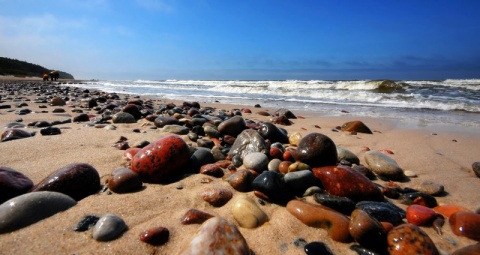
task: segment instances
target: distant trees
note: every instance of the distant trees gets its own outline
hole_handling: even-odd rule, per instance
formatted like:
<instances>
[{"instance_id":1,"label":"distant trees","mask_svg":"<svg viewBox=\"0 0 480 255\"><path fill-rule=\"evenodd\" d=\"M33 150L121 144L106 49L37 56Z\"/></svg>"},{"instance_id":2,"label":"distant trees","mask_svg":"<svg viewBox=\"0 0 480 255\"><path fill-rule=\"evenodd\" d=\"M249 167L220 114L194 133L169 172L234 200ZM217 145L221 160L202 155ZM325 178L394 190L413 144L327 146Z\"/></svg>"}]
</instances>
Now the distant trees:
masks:
<instances>
[{"instance_id":1,"label":"distant trees","mask_svg":"<svg viewBox=\"0 0 480 255\"><path fill-rule=\"evenodd\" d=\"M29 63L24 61L2 57L0 57L0 75L28 76L42 77L43 73L50 74L51 70L36 64ZM66 72L58 71L60 78L67 79L75 79L72 75Z\"/></svg>"}]
</instances>

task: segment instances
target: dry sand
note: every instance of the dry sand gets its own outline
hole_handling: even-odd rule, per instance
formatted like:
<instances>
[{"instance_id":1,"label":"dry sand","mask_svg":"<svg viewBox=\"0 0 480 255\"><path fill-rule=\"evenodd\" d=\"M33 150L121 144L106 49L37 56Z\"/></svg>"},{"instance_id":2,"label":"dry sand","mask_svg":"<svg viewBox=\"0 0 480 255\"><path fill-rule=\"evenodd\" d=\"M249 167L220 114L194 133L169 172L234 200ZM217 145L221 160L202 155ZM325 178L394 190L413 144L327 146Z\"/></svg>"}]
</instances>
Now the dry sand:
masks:
<instances>
[{"instance_id":1,"label":"dry sand","mask_svg":"<svg viewBox=\"0 0 480 255\"><path fill-rule=\"evenodd\" d=\"M232 207L231 202L220 208L212 207L201 199L200 191L208 186L217 186L232 189L226 181L212 177L213 182L204 185L200 180L207 176L198 174L179 181L185 188L176 189L178 182L166 185L154 184L144 184L145 188L138 192L127 194L113 194L101 193L87 197L70 209L25 228L9 233L0 235L0 253L11 254L176 254L191 238L200 225L181 225L180 220L185 212L193 208L208 212L235 222L231 213ZM290 133L297 131L305 135L312 132L320 132L330 137L336 144L347 148L357 154L363 164L364 145L376 150L387 149L394 152L392 156L404 170L414 171L419 176L405 183L398 183L403 187L414 187L426 179L443 184L448 195L436 198L440 204L457 204L473 210L480 205L480 179L475 176L471 168L472 163L480 160L480 131L462 132L458 129L441 127L406 128L401 123L370 118L359 119L376 132L372 135L364 134L352 135L342 132L332 132L335 127L358 118L351 114L336 118L317 116L313 113L293 112L306 118L293 120L294 126L284 126ZM115 169L127 165L122 151L111 146L122 136L127 137L130 145L144 140L154 141L166 134L142 124L147 121L140 121L134 124L116 124L117 130L99 129L76 123L60 125L63 134L54 136L42 136L38 131L34 137L0 143L0 166L7 166L24 173L36 184L52 172L70 163L76 162L92 164L103 177L109 174ZM254 254L305 254L302 248L297 247L292 243L298 238L304 238L307 242L318 241L326 243L335 254L356 254L348 248L350 244L337 243L330 238L325 230L308 227L295 218L281 206L267 203L263 208L270 220L262 226L255 229L239 228ZM99 242L92 239L90 231L80 233L71 230L83 216L90 214L101 215L111 212L123 218L129 229L119 239L108 242ZM0 110L0 127L21 118L24 123L41 120L62 120L76 115L69 106L63 106L68 114L54 114L52 105L40 110L36 104L23 98L18 102L27 102L29 109L38 112L46 109L49 113L33 113L20 116L4 109ZM475 242L466 238L454 236L447 222L443 228L445 235L439 236L432 228L422 227L433 240L439 249L450 252ZM143 230L162 225L170 230L170 240L165 245L157 247L141 242L138 236ZM244 118L256 120L266 120L269 118L255 114L260 110L276 110L250 107L254 114L244 114ZM202 106L213 106L219 109L245 108L240 106L200 102ZM7 100L4 104L11 104L14 110L14 102ZM140 129L140 133L133 132L134 127ZM376 179L380 185L386 182ZM395 201L401 208L407 208ZM250 191L247 196L254 197ZM234 197L241 193L234 192Z\"/></svg>"}]
</instances>

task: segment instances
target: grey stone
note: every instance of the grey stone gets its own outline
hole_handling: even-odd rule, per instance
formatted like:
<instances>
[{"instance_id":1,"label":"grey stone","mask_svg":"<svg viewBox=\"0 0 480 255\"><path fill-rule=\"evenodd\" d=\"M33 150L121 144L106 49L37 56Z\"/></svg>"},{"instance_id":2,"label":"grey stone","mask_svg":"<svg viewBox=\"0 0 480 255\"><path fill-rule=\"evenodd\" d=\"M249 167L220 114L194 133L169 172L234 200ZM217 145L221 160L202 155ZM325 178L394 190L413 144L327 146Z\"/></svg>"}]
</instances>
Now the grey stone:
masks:
<instances>
[{"instance_id":1,"label":"grey stone","mask_svg":"<svg viewBox=\"0 0 480 255\"><path fill-rule=\"evenodd\" d=\"M228 156L231 158L236 155L241 157L242 161L244 156L250 153L255 152L267 153L268 151L267 146L263 137L256 131L252 129L246 129L239 134L236 139L229 152Z\"/></svg>"},{"instance_id":2,"label":"grey stone","mask_svg":"<svg viewBox=\"0 0 480 255\"><path fill-rule=\"evenodd\" d=\"M286 174L285 173L284 180L287 186L293 190L296 194L298 194L302 195L309 188L318 184L318 182L315 176L311 170L302 170L300 171L290 172Z\"/></svg>"},{"instance_id":3,"label":"grey stone","mask_svg":"<svg viewBox=\"0 0 480 255\"><path fill-rule=\"evenodd\" d=\"M359 164L360 162L359 158L352 152L349 150L343 147L339 146L337 146L337 162L339 162L343 160L345 160L353 164Z\"/></svg>"},{"instance_id":4,"label":"grey stone","mask_svg":"<svg viewBox=\"0 0 480 255\"><path fill-rule=\"evenodd\" d=\"M185 135L189 133L189 128L183 126L177 125L165 125L162 130L164 132L172 133L174 134L181 135Z\"/></svg>"},{"instance_id":5,"label":"grey stone","mask_svg":"<svg viewBox=\"0 0 480 255\"><path fill-rule=\"evenodd\" d=\"M376 151L372 150L365 153L364 158L367 164L374 173L378 175L382 176L388 179L396 181L397 180L402 180L405 176L402 168L398 165L396 161L383 153Z\"/></svg>"},{"instance_id":6,"label":"grey stone","mask_svg":"<svg viewBox=\"0 0 480 255\"><path fill-rule=\"evenodd\" d=\"M106 214L99 219L94 228L92 234L94 240L101 241L108 241L113 240L119 237L127 228L127 226L123 219L113 214Z\"/></svg>"},{"instance_id":7,"label":"grey stone","mask_svg":"<svg viewBox=\"0 0 480 255\"><path fill-rule=\"evenodd\" d=\"M135 118L132 114L125 112L118 112L112 116L112 122L115 123L136 123L136 119Z\"/></svg>"},{"instance_id":8,"label":"grey stone","mask_svg":"<svg viewBox=\"0 0 480 255\"><path fill-rule=\"evenodd\" d=\"M259 152L253 152L244 156L243 161L243 165L246 169L250 169L260 173L266 170L267 170L269 161L267 156L263 153Z\"/></svg>"}]
</instances>

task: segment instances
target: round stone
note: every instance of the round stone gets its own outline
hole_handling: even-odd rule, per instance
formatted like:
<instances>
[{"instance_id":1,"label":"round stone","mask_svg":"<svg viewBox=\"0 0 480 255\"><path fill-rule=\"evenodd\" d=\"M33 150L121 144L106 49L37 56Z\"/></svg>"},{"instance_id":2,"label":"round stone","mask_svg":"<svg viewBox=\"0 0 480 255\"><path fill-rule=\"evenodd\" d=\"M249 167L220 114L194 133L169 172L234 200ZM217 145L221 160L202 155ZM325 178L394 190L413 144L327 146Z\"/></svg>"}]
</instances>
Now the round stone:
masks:
<instances>
[{"instance_id":1,"label":"round stone","mask_svg":"<svg viewBox=\"0 0 480 255\"><path fill-rule=\"evenodd\" d=\"M119 237L127 228L127 226L123 219L113 214L106 214L99 219L94 228L92 232L93 239L100 241L110 241L115 239Z\"/></svg>"},{"instance_id":2,"label":"round stone","mask_svg":"<svg viewBox=\"0 0 480 255\"><path fill-rule=\"evenodd\" d=\"M372 150L365 153L364 158L367 164L373 172L388 179L396 181L397 180L401 180L405 177L403 170L399 166L396 161L383 153L376 151Z\"/></svg>"},{"instance_id":3,"label":"round stone","mask_svg":"<svg viewBox=\"0 0 480 255\"><path fill-rule=\"evenodd\" d=\"M218 127L218 131L223 134L225 135L229 135L234 137L238 136L241 132L247 128L246 125L245 120L240 116L235 116L233 117L228 119L222 122Z\"/></svg>"},{"instance_id":4,"label":"round stone","mask_svg":"<svg viewBox=\"0 0 480 255\"><path fill-rule=\"evenodd\" d=\"M26 176L22 173L8 167L0 167L0 204L12 198L23 194L28 192L33 186L33 182Z\"/></svg>"},{"instance_id":5,"label":"round stone","mask_svg":"<svg viewBox=\"0 0 480 255\"><path fill-rule=\"evenodd\" d=\"M325 166L336 165L337 161L337 152L335 143L328 137L322 134L318 133L310 133L303 138L298 145L295 158L296 160L307 164L312 167L318 167Z\"/></svg>"},{"instance_id":6,"label":"round stone","mask_svg":"<svg viewBox=\"0 0 480 255\"><path fill-rule=\"evenodd\" d=\"M425 181L423 181L417 188L418 191L434 196L443 194L444 192L444 187L443 185L433 181L427 180Z\"/></svg>"},{"instance_id":7,"label":"round stone","mask_svg":"<svg viewBox=\"0 0 480 255\"><path fill-rule=\"evenodd\" d=\"M169 231L167 228L163 227L156 227L149 229L142 232L139 237L142 242L148 243L154 245L162 245L166 243L168 241L169 237Z\"/></svg>"},{"instance_id":8,"label":"round stone","mask_svg":"<svg viewBox=\"0 0 480 255\"><path fill-rule=\"evenodd\" d=\"M243 158L243 165L246 169L250 169L256 171L254 172L260 173L266 170L267 170L269 161L267 156L263 153L257 152L253 152L248 154Z\"/></svg>"},{"instance_id":9,"label":"round stone","mask_svg":"<svg viewBox=\"0 0 480 255\"><path fill-rule=\"evenodd\" d=\"M262 209L250 198L246 196L239 196L233 201L233 205L232 214L235 220L238 222L239 226L246 228L255 228L259 226L268 221L268 217Z\"/></svg>"},{"instance_id":10,"label":"round stone","mask_svg":"<svg viewBox=\"0 0 480 255\"><path fill-rule=\"evenodd\" d=\"M136 123L136 119L135 118L132 114L125 112L118 112L112 116L112 121L114 124L121 123Z\"/></svg>"},{"instance_id":11,"label":"round stone","mask_svg":"<svg viewBox=\"0 0 480 255\"><path fill-rule=\"evenodd\" d=\"M116 193L125 193L134 191L139 190L142 186L142 181L137 173L127 168L118 168L113 171L111 175L107 180L108 188L112 191Z\"/></svg>"},{"instance_id":12,"label":"round stone","mask_svg":"<svg viewBox=\"0 0 480 255\"><path fill-rule=\"evenodd\" d=\"M220 207L224 205L232 198L233 194L229 189L221 188L210 187L205 189L204 189L201 194L202 199L210 204L215 207Z\"/></svg>"},{"instance_id":13,"label":"round stone","mask_svg":"<svg viewBox=\"0 0 480 255\"><path fill-rule=\"evenodd\" d=\"M343 147L339 146L337 146L337 161L340 162L343 160L345 160L353 164L359 164L360 162L359 158L352 152L349 150Z\"/></svg>"},{"instance_id":14,"label":"round stone","mask_svg":"<svg viewBox=\"0 0 480 255\"><path fill-rule=\"evenodd\" d=\"M392 255L417 254L434 255L438 255L439 253L435 245L428 235L424 231L418 227L412 224L407 223L398 226L389 231L387 235L388 249L389 254Z\"/></svg>"}]
</instances>

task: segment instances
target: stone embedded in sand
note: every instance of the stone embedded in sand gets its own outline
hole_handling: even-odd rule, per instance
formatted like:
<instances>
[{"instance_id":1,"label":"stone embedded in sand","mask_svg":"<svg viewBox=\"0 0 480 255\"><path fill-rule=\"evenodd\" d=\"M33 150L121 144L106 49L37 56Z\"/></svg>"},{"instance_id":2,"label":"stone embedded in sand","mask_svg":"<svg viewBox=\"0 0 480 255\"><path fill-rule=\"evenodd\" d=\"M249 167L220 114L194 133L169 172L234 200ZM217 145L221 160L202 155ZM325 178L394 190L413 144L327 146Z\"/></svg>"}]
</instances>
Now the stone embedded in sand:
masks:
<instances>
[{"instance_id":1,"label":"stone embedded in sand","mask_svg":"<svg viewBox=\"0 0 480 255\"><path fill-rule=\"evenodd\" d=\"M453 233L459 236L464 236L473 240L480 241L480 214L469 212L462 211L453 214L450 216L449 221Z\"/></svg>"},{"instance_id":2,"label":"stone embedded in sand","mask_svg":"<svg viewBox=\"0 0 480 255\"><path fill-rule=\"evenodd\" d=\"M242 192L247 192L252 190L252 185L251 185L254 178L253 174L250 171L243 169L232 174L226 178L227 182L236 190Z\"/></svg>"},{"instance_id":3,"label":"stone embedded in sand","mask_svg":"<svg viewBox=\"0 0 480 255\"><path fill-rule=\"evenodd\" d=\"M30 225L53 215L57 213L68 209L76 204L76 201L70 197L62 193L46 191L34 192L21 195L8 200L0 205L0 233L7 233Z\"/></svg>"},{"instance_id":4,"label":"stone embedded in sand","mask_svg":"<svg viewBox=\"0 0 480 255\"><path fill-rule=\"evenodd\" d=\"M251 152L253 153L246 154L243 159L243 165L246 169L253 170L258 173L260 173L266 170L267 170L268 166L269 160L266 154L259 152Z\"/></svg>"},{"instance_id":5,"label":"stone embedded in sand","mask_svg":"<svg viewBox=\"0 0 480 255\"><path fill-rule=\"evenodd\" d=\"M13 129L9 129L3 132L1 136L1 142L5 142L7 141L25 138L32 137L34 134L31 133L21 129L17 129L15 128Z\"/></svg>"},{"instance_id":6,"label":"stone embedded in sand","mask_svg":"<svg viewBox=\"0 0 480 255\"><path fill-rule=\"evenodd\" d=\"M29 191L33 187L33 182L26 176L22 173L8 167L0 167L0 204L12 198L23 194Z\"/></svg>"},{"instance_id":7,"label":"stone embedded in sand","mask_svg":"<svg viewBox=\"0 0 480 255\"><path fill-rule=\"evenodd\" d=\"M433 181L427 180L425 181L423 181L416 189L421 192L434 196L443 194L444 192L444 187L443 185Z\"/></svg>"},{"instance_id":8,"label":"stone embedded in sand","mask_svg":"<svg viewBox=\"0 0 480 255\"><path fill-rule=\"evenodd\" d=\"M121 236L124 231L127 230L127 226L123 219L113 214L106 214L100 218L93 229L92 234L93 239L100 241L110 241L115 239Z\"/></svg>"},{"instance_id":9,"label":"stone embedded in sand","mask_svg":"<svg viewBox=\"0 0 480 255\"><path fill-rule=\"evenodd\" d=\"M258 131L263 138L269 140L273 143L278 142L284 144L289 143L289 139L286 131L285 130L278 127L274 124L270 122L263 122L258 125Z\"/></svg>"},{"instance_id":10,"label":"stone embedded in sand","mask_svg":"<svg viewBox=\"0 0 480 255\"><path fill-rule=\"evenodd\" d=\"M222 169L222 168L215 164L207 164L200 167L200 173L203 174L215 177L220 178L224 176L224 172Z\"/></svg>"},{"instance_id":11,"label":"stone embedded in sand","mask_svg":"<svg viewBox=\"0 0 480 255\"><path fill-rule=\"evenodd\" d=\"M162 128L167 125L179 125L180 123L177 119L169 116L158 116L154 121L154 125L159 128Z\"/></svg>"},{"instance_id":12,"label":"stone embedded in sand","mask_svg":"<svg viewBox=\"0 0 480 255\"><path fill-rule=\"evenodd\" d=\"M346 243L351 241L351 237L349 231L349 219L345 216L339 213L321 205L316 205L312 204L299 200L292 200L287 204L286 208L290 213L302 222L307 225L313 227L326 229L329 235L333 240Z\"/></svg>"},{"instance_id":13,"label":"stone embedded in sand","mask_svg":"<svg viewBox=\"0 0 480 255\"><path fill-rule=\"evenodd\" d=\"M73 118L73 122L86 122L90 121L90 117L89 115L85 113L80 113L82 114L79 114L74 117Z\"/></svg>"},{"instance_id":14,"label":"stone embedded in sand","mask_svg":"<svg viewBox=\"0 0 480 255\"><path fill-rule=\"evenodd\" d=\"M405 177L403 171L394 159L378 151L371 150L365 153L364 158L367 164L374 173L394 181L401 180Z\"/></svg>"},{"instance_id":15,"label":"stone embedded in sand","mask_svg":"<svg viewBox=\"0 0 480 255\"><path fill-rule=\"evenodd\" d=\"M371 130L361 121L353 121L345 123L341 126L341 129L342 131L353 132L371 134L373 134Z\"/></svg>"},{"instance_id":16,"label":"stone embedded in sand","mask_svg":"<svg viewBox=\"0 0 480 255\"><path fill-rule=\"evenodd\" d=\"M325 255L332 255L334 254L326 244L322 242L313 242L309 243L304 246L304 250L307 255L320 255L318 254Z\"/></svg>"},{"instance_id":17,"label":"stone embedded in sand","mask_svg":"<svg viewBox=\"0 0 480 255\"><path fill-rule=\"evenodd\" d=\"M330 166L315 168L312 170L315 175L321 182L328 193L336 196L347 197L357 202L360 201L369 200L380 201L384 199L381 191L376 184L358 172L347 166L340 166Z\"/></svg>"},{"instance_id":18,"label":"stone embedded in sand","mask_svg":"<svg viewBox=\"0 0 480 255\"><path fill-rule=\"evenodd\" d=\"M276 172L272 171L265 171L259 175L253 180L252 185L253 190L261 193L267 197L265 198L274 203L285 205L289 201L294 198L294 194L288 188L286 184L281 175Z\"/></svg>"},{"instance_id":19,"label":"stone embedded in sand","mask_svg":"<svg viewBox=\"0 0 480 255\"><path fill-rule=\"evenodd\" d=\"M349 231L354 240L366 248L383 254L386 252L387 244L386 240L387 236L387 233L380 222L372 217L367 213L361 210L357 209L352 212L350 221L349 226Z\"/></svg>"},{"instance_id":20,"label":"stone embedded in sand","mask_svg":"<svg viewBox=\"0 0 480 255\"><path fill-rule=\"evenodd\" d=\"M224 219L216 217L206 220L197 231L190 242L186 244L184 248L179 253L179 255L198 254L211 254L248 255L250 254L250 250L246 241L241 232L237 229L235 225Z\"/></svg>"},{"instance_id":21,"label":"stone embedded in sand","mask_svg":"<svg viewBox=\"0 0 480 255\"><path fill-rule=\"evenodd\" d=\"M122 112L125 112L131 114L134 118L138 120L139 119L142 117L141 110L140 112L141 108L140 106L135 104L130 103L123 107Z\"/></svg>"},{"instance_id":22,"label":"stone embedded in sand","mask_svg":"<svg viewBox=\"0 0 480 255\"><path fill-rule=\"evenodd\" d=\"M204 189L201 194L203 200L215 207L220 207L224 205L232 198L233 194L229 189L221 188L209 187L205 189Z\"/></svg>"},{"instance_id":23,"label":"stone embedded in sand","mask_svg":"<svg viewBox=\"0 0 480 255\"><path fill-rule=\"evenodd\" d=\"M57 127L54 127L50 126L48 127L42 128L40 131L41 135L45 136L50 135L57 135L61 134L61 130Z\"/></svg>"},{"instance_id":24,"label":"stone embedded in sand","mask_svg":"<svg viewBox=\"0 0 480 255\"><path fill-rule=\"evenodd\" d=\"M297 119L297 118L294 113L289 110L285 108L281 108L274 112L275 117L276 116L284 116L289 119Z\"/></svg>"},{"instance_id":25,"label":"stone embedded in sand","mask_svg":"<svg viewBox=\"0 0 480 255\"><path fill-rule=\"evenodd\" d=\"M97 223L100 218L98 216L94 215L87 215L83 217L72 230L79 232L83 232L86 231L91 228Z\"/></svg>"},{"instance_id":26,"label":"stone embedded in sand","mask_svg":"<svg viewBox=\"0 0 480 255\"><path fill-rule=\"evenodd\" d=\"M50 101L50 105L53 106L64 106L66 103L67 102L63 99L59 97L53 97Z\"/></svg>"},{"instance_id":27,"label":"stone embedded in sand","mask_svg":"<svg viewBox=\"0 0 480 255\"><path fill-rule=\"evenodd\" d=\"M335 143L328 137L322 134L318 133L310 133L303 138L298 145L295 156L295 160L300 161L307 164L312 167L318 167L325 166L336 165L337 161L337 152Z\"/></svg>"},{"instance_id":28,"label":"stone embedded in sand","mask_svg":"<svg viewBox=\"0 0 480 255\"><path fill-rule=\"evenodd\" d=\"M112 121L114 124L121 123L136 123L136 121L137 121L133 115L127 112L118 112L112 116Z\"/></svg>"},{"instance_id":29,"label":"stone embedded in sand","mask_svg":"<svg viewBox=\"0 0 480 255\"><path fill-rule=\"evenodd\" d=\"M116 193L125 193L134 191L139 190L142 186L142 181L137 173L127 168L118 168L113 171L111 175L107 181L108 188L112 191Z\"/></svg>"},{"instance_id":30,"label":"stone embedded in sand","mask_svg":"<svg viewBox=\"0 0 480 255\"><path fill-rule=\"evenodd\" d=\"M237 155L243 160L244 156L250 153L255 152L260 152L265 154L269 151L267 149L268 147L264 139L256 130L250 129L246 129L240 133L237 137L228 154L229 158L232 158Z\"/></svg>"},{"instance_id":31,"label":"stone embedded in sand","mask_svg":"<svg viewBox=\"0 0 480 255\"><path fill-rule=\"evenodd\" d=\"M169 231L167 228L163 227L156 227L145 230L141 234L140 232L139 239L143 242L148 243L154 245L162 245L166 243L168 241L169 237Z\"/></svg>"},{"instance_id":32,"label":"stone embedded in sand","mask_svg":"<svg viewBox=\"0 0 480 255\"><path fill-rule=\"evenodd\" d=\"M100 190L100 178L96 169L90 165L85 163L72 163L52 173L33 187L32 192L39 191L53 191L62 193L67 195L78 201L90 195L94 194Z\"/></svg>"},{"instance_id":33,"label":"stone embedded in sand","mask_svg":"<svg viewBox=\"0 0 480 255\"><path fill-rule=\"evenodd\" d=\"M189 133L189 128L184 126L178 125L166 125L162 128L162 132L175 134L180 135L185 135Z\"/></svg>"},{"instance_id":34,"label":"stone embedded in sand","mask_svg":"<svg viewBox=\"0 0 480 255\"><path fill-rule=\"evenodd\" d=\"M359 159L354 153L347 149L343 147L339 146L337 146L337 162L342 162L340 161L345 160L353 164L357 164L358 165L360 161Z\"/></svg>"},{"instance_id":35,"label":"stone embedded in sand","mask_svg":"<svg viewBox=\"0 0 480 255\"><path fill-rule=\"evenodd\" d=\"M225 135L229 135L235 137L239 135L243 130L247 129L247 127L244 119L240 116L235 116L233 117L228 119L220 123L218 127L218 131L223 134Z\"/></svg>"},{"instance_id":36,"label":"stone embedded in sand","mask_svg":"<svg viewBox=\"0 0 480 255\"><path fill-rule=\"evenodd\" d=\"M408 206L406 210L406 217L408 222L417 226L422 226L431 225L434 219L436 218L437 214L434 210L425 206L413 204L409 206Z\"/></svg>"},{"instance_id":37,"label":"stone embedded in sand","mask_svg":"<svg viewBox=\"0 0 480 255\"><path fill-rule=\"evenodd\" d=\"M213 217L215 217L214 216L208 213L194 209L190 209L190 210L186 212L184 216L182 217L181 222L183 225L196 224L201 224L205 222L207 220Z\"/></svg>"},{"instance_id":38,"label":"stone embedded in sand","mask_svg":"<svg viewBox=\"0 0 480 255\"><path fill-rule=\"evenodd\" d=\"M389 231L387 235L388 249L389 254L392 255L417 254L430 255L438 255L439 253L435 245L428 235L422 230L418 227L412 224L407 223L398 226Z\"/></svg>"},{"instance_id":39,"label":"stone embedded in sand","mask_svg":"<svg viewBox=\"0 0 480 255\"><path fill-rule=\"evenodd\" d=\"M474 172L476 176L480 178L480 162L474 162L472 165L472 169Z\"/></svg>"},{"instance_id":40,"label":"stone embedded in sand","mask_svg":"<svg viewBox=\"0 0 480 255\"><path fill-rule=\"evenodd\" d=\"M132 159L131 169L139 174L144 182L159 183L171 181L174 178L185 172L189 162L190 154L188 146L183 139L175 135L170 135L162 138L142 148Z\"/></svg>"},{"instance_id":41,"label":"stone embedded in sand","mask_svg":"<svg viewBox=\"0 0 480 255\"><path fill-rule=\"evenodd\" d=\"M259 226L268 221L268 217L262 209L250 198L246 196L238 196L233 202L232 214L234 218L238 223L240 227L249 228L255 228Z\"/></svg>"}]
</instances>

